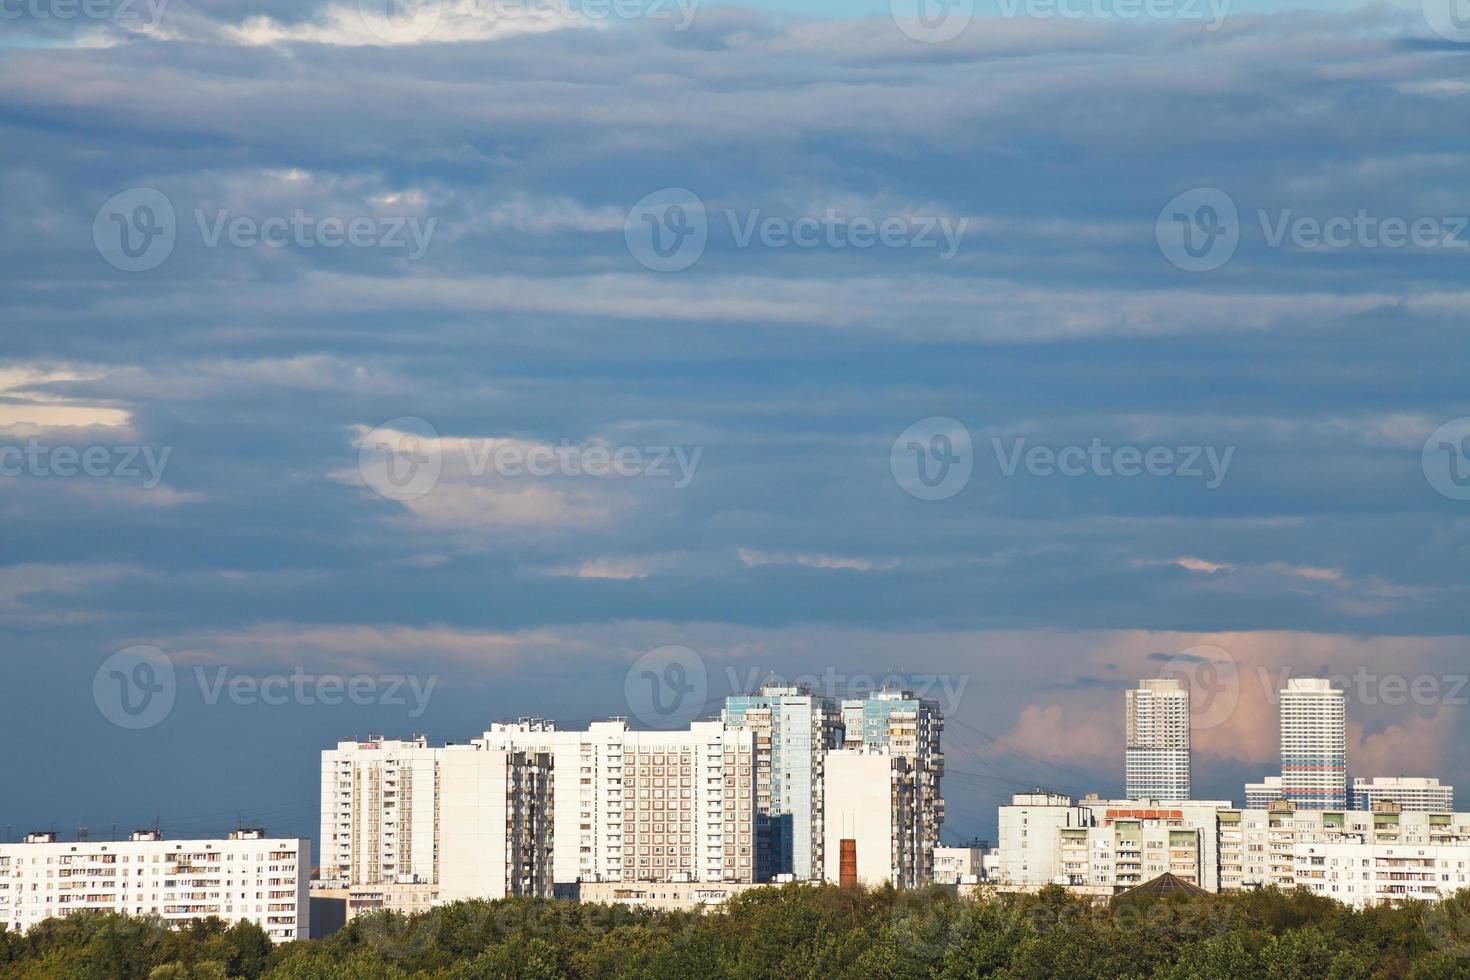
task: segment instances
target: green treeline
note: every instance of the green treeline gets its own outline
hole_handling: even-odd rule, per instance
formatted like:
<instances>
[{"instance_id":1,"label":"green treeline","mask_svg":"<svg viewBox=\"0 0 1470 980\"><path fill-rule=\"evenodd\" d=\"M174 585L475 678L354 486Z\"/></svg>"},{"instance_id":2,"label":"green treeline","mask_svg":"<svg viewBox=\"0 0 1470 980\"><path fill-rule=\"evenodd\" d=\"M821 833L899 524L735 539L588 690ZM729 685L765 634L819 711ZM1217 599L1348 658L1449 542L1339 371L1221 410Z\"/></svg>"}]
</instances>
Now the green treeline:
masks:
<instances>
[{"instance_id":1,"label":"green treeline","mask_svg":"<svg viewBox=\"0 0 1470 980\"><path fill-rule=\"evenodd\" d=\"M331 938L272 947L259 927L208 920L177 932L153 920L87 913L47 921L24 935L0 932L0 978L172 979L237 977L306 980L526 978L693 978L697 980L777 978L1122 978L1135 977L1308 980L1470 977L1470 889L1436 906L1410 903L1358 911L1319 896L1270 890L1217 896L1138 898L1095 907L1054 887L1035 895L957 899L948 890L847 892L830 887L792 885L751 891L708 913L657 913L639 909L536 900L455 903L412 918L388 912L362 916Z\"/></svg>"}]
</instances>

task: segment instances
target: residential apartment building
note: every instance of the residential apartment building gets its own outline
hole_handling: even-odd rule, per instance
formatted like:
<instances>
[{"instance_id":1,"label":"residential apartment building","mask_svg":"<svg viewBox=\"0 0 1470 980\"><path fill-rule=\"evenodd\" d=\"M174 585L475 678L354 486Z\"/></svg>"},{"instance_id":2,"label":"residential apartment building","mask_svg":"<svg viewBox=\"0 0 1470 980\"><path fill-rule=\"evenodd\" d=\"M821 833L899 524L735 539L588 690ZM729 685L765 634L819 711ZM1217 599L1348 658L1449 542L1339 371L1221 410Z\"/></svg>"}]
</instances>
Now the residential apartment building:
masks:
<instances>
[{"instance_id":1,"label":"residential apartment building","mask_svg":"<svg viewBox=\"0 0 1470 980\"><path fill-rule=\"evenodd\" d=\"M933 851L933 883L946 884L976 883L985 876L985 846L983 842L976 841L968 844L935 847Z\"/></svg>"},{"instance_id":2,"label":"residential apartment building","mask_svg":"<svg viewBox=\"0 0 1470 980\"><path fill-rule=\"evenodd\" d=\"M517 897L552 897L553 765L550 753L480 750L470 746L448 746L440 757L440 876L438 892L439 901Z\"/></svg>"},{"instance_id":3,"label":"residential apartment building","mask_svg":"<svg viewBox=\"0 0 1470 980\"><path fill-rule=\"evenodd\" d=\"M1404 812L1451 812L1454 808L1453 787L1430 777L1354 777L1352 789L1353 810L1372 810L1377 804L1396 803Z\"/></svg>"},{"instance_id":4,"label":"residential apartment building","mask_svg":"<svg viewBox=\"0 0 1470 980\"><path fill-rule=\"evenodd\" d=\"M1125 691L1125 744L1126 798L1133 800L1161 799L1188 800L1191 792L1191 741L1189 692L1177 678L1141 679L1138 688Z\"/></svg>"},{"instance_id":5,"label":"residential apartment building","mask_svg":"<svg viewBox=\"0 0 1470 980\"><path fill-rule=\"evenodd\" d=\"M754 882L756 809L755 734L747 729L728 729L719 721L694 722L687 731L633 731L622 718L593 723L584 731L558 731L553 723L535 718L513 723L498 723L471 744L479 749L537 751L553 756L553 795L555 799L553 878L560 894L574 894L578 882L623 881Z\"/></svg>"},{"instance_id":6,"label":"residential apartment building","mask_svg":"<svg viewBox=\"0 0 1470 980\"><path fill-rule=\"evenodd\" d=\"M154 915L176 928L215 915L227 922L250 921L262 927L273 942L286 942L309 937L311 840L268 838L262 830L239 830L222 839L168 840L155 831L139 831L126 841L59 842L54 833L32 833L21 843L0 845L0 925L22 932L46 919L84 910L108 911L133 916Z\"/></svg>"},{"instance_id":7,"label":"residential apartment building","mask_svg":"<svg viewBox=\"0 0 1470 980\"><path fill-rule=\"evenodd\" d=\"M1371 811L1328 811L1300 808L1281 801L1266 808L1220 812L1220 889L1235 890L1271 885L1287 889L1300 887L1359 907L1388 900L1411 899L1435 901L1470 885L1470 814L1403 811L1394 804L1383 804Z\"/></svg>"},{"instance_id":8,"label":"residential apartment building","mask_svg":"<svg viewBox=\"0 0 1470 980\"><path fill-rule=\"evenodd\" d=\"M837 702L798 687L765 685L756 694L727 697L721 719L728 728L749 730L754 734L757 814L757 879L763 881L787 874L800 881L823 876L823 769L826 753L841 746L842 724Z\"/></svg>"},{"instance_id":9,"label":"residential apartment building","mask_svg":"<svg viewBox=\"0 0 1470 980\"><path fill-rule=\"evenodd\" d=\"M438 763L442 749L429 747L423 735L400 741L371 736L367 741L340 741L335 748L321 752L321 787L320 886L326 888L404 884L430 884L438 882Z\"/></svg>"},{"instance_id":10,"label":"residential apartment building","mask_svg":"<svg viewBox=\"0 0 1470 980\"><path fill-rule=\"evenodd\" d=\"M1004 887L1032 889L1056 883L1099 895L1146 882L1166 872L1211 891L1218 888L1216 813L1233 805L1228 801L1155 801L1105 800L1091 795L1078 802L1054 793L1017 794L1010 805L1001 807L997 882Z\"/></svg>"},{"instance_id":11,"label":"residential apartment building","mask_svg":"<svg viewBox=\"0 0 1470 980\"><path fill-rule=\"evenodd\" d=\"M1300 808L1331 810L1346 808L1346 780L1345 692L1332 686L1327 679L1302 678L1289 680L1280 695L1280 725L1281 775L1284 798Z\"/></svg>"},{"instance_id":12,"label":"residential apartment building","mask_svg":"<svg viewBox=\"0 0 1470 980\"><path fill-rule=\"evenodd\" d=\"M827 755L825 773L825 806L823 879L833 883L874 887L887 883L902 888L913 888L931 879L933 846L925 847L921 814L925 782L923 763L881 747L871 746L860 749L835 750Z\"/></svg>"},{"instance_id":13,"label":"residential apartment building","mask_svg":"<svg viewBox=\"0 0 1470 980\"><path fill-rule=\"evenodd\" d=\"M913 834L918 842L923 864L921 875L925 881L933 877L932 852L939 843L945 812L941 784L944 768L944 756L941 745L943 718L938 702L919 698L907 690L887 689L872 692L864 699L844 699L841 710L844 727L843 747L850 750L883 750L911 760L918 791ZM824 855L824 863L830 863L831 855Z\"/></svg>"}]
</instances>

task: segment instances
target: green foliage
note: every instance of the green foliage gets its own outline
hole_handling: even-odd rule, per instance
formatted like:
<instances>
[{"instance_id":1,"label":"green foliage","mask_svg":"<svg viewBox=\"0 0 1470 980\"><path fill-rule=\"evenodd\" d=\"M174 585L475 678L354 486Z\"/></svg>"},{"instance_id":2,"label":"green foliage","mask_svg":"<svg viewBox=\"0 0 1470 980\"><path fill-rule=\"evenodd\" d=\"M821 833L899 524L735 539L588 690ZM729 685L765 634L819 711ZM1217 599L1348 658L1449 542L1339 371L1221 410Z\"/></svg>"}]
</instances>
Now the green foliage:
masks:
<instances>
[{"instance_id":1,"label":"green foliage","mask_svg":"<svg viewBox=\"0 0 1470 980\"><path fill-rule=\"evenodd\" d=\"M273 947L259 926L207 920L173 931L158 920L89 913L46 921L22 936L0 930L0 979L169 980L548 980L555 978L634 980L800 980L804 978L898 978L1030 980L1157 977L1169 980L1427 980L1470 979L1470 890L1432 906L1410 903L1356 910L1309 893L1269 891L1213 896L1172 896L1093 904L1052 886L1032 895L989 895L961 900L947 889L846 891L826 886L791 885L749 891L706 913L665 913L633 908L522 899L456 902L413 917L387 911L361 916L331 938Z\"/></svg>"}]
</instances>

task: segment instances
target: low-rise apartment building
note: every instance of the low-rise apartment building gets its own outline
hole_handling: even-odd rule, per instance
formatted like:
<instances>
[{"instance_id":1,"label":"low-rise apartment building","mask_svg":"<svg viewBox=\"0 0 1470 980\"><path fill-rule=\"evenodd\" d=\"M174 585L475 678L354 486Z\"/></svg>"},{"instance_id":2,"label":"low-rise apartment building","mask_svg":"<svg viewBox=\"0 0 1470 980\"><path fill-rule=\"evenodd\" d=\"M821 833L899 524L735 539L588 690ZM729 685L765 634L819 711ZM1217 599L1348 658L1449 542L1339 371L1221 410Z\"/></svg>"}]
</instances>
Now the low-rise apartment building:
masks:
<instances>
[{"instance_id":1,"label":"low-rise apartment building","mask_svg":"<svg viewBox=\"0 0 1470 980\"><path fill-rule=\"evenodd\" d=\"M0 924L21 932L46 919L84 910L108 911L133 916L157 916L176 927L215 915L227 922L250 921L262 927L273 942L288 942L309 936L311 845L310 839L266 837L263 830L239 830L222 839L168 840L156 831L138 831L128 841L58 841L54 832L29 834L21 843L0 844Z\"/></svg>"}]
</instances>

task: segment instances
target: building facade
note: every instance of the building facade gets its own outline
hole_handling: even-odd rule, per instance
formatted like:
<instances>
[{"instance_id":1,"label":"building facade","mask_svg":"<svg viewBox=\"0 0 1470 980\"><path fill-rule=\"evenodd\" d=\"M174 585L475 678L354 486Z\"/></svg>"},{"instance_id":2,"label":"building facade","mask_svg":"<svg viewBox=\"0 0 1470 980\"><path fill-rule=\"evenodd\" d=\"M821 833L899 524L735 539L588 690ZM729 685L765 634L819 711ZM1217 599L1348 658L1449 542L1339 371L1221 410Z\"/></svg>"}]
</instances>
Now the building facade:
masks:
<instances>
[{"instance_id":1,"label":"building facade","mask_svg":"<svg viewBox=\"0 0 1470 980\"><path fill-rule=\"evenodd\" d=\"M108 911L131 916L157 916L176 928L214 915L227 922L250 921L260 926L274 943L286 942L309 937L311 840L268 838L261 830L240 830L223 839L167 840L155 831L139 831L126 841L59 842L54 833L31 834L21 843L0 845L0 925L22 932L48 918L64 916L80 910Z\"/></svg>"},{"instance_id":2,"label":"building facade","mask_svg":"<svg viewBox=\"0 0 1470 980\"><path fill-rule=\"evenodd\" d=\"M823 864L823 769L826 753L841 746L842 720L836 701L797 687L766 685L756 694L727 697L721 719L728 728L749 730L754 734L757 813L757 878L764 881L787 874L801 881L821 877Z\"/></svg>"},{"instance_id":3,"label":"building facade","mask_svg":"<svg viewBox=\"0 0 1470 980\"><path fill-rule=\"evenodd\" d=\"M1220 812L1220 889L1237 890L1273 885L1286 889L1298 887L1360 907L1386 901L1409 899L1436 901L1470 885L1470 814L1407 812L1390 803L1371 811L1324 811L1278 802L1266 809L1247 809Z\"/></svg>"},{"instance_id":4,"label":"building facade","mask_svg":"<svg viewBox=\"0 0 1470 980\"><path fill-rule=\"evenodd\" d=\"M872 692L864 699L845 699L842 704L845 749L863 751L881 750L909 760L918 791L914 812L915 826L912 832L920 849L922 864L921 876L925 881L933 877L932 852L939 844L945 809L941 786L944 769L944 756L941 743L943 716L938 702L919 698L907 690L886 689ZM824 863L831 861L831 855L824 855Z\"/></svg>"},{"instance_id":5,"label":"building facade","mask_svg":"<svg viewBox=\"0 0 1470 980\"><path fill-rule=\"evenodd\" d=\"M873 888L888 882L899 888L914 888L931 879L933 846L926 850L921 830L924 786L923 764L885 747L835 750L827 755L825 775L824 880L839 884L858 884Z\"/></svg>"},{"instance_id":6,"label":"building facade","mask_svg":"<svg viewBox=\"0 0 1470 980\"><path fill-rule=\"evenodd\" d=\"M1332 686L1328 679L1300 678L1288 680L1286 688L1280 692L1281 787L1284 798L1300 809L1342 810L1347 806L1347 782L1345 716L1345 692Z\"/></svg>"},{"instance_id":7,"label":"building facade","mask_svg":"<svg viewBox=\"0 0 1470 980\"><path fill-rule=\"evenodd\" d=\"M749 882L755 880L755 736L752 731L727 729L720 721L694 722L687 731L633 731L622 718L593 723L584 731L561 731L545 720L527 719L513 723L498 723L471 744L478 749L536 751L553 756L553 795L555 799L553 877L559 894L575 895L578 882L663 881Z\"/></svg>"},{"instance_id":8,"label":"building facade","mask_svg":"<svg viewBox=\"0 0 1470 980\"><path fill-rule=\"evenodd\" d=\"M447 746L440 759L440 875L438 894L439 901L517 897L552 897L553 763L549 753L479 750L469 746Z\"/></svg>"},{"instance_id":9,"label":"building facade","mask_svg":"<svg viewBox=\"0 0 1470 980\"><path fill-rule=\"evenodd\" d=\"M1430 777L1356 777L1353 781L1353 809L1368 811L1380 804L1395 803L1405 812L1451 812L1454 808L1453 787Z\"/></svg>"},{"instance_id":10,"label":"building facade","mask_svg":"<svg viewBox=\"0 0 1470 980\"><path fill-rule=\"evenodd\" d=\"M1218 890L1217 813L1232 806L1230 801L1105 800L1092 795L1075 802L1070 797L1046 793L1016 794L1010 806L1001 806L996 882L1003 887L1033 889L1056 883L1091 894L1106 894L1142 883L1167 872L1207 890Z\"/></svg>"},{"instance_id":11,"label":"building facade","mask_svg":"<svg viewBox=\"0 0 1470 980\"><path fill-rule=\"evenodd\" d=\"M319 879L322 887L379 886L394 884L430 884L439 881L436 842L438 835L438 762L442 749L429 747L422 735L409 740L393 740L370 736L366 742L340 741L335 748L321 752L321 822Z\"/></svg>"},{"instance_id":12,"label":"building facade","mask_svg":"<svg viewBox=\"0 0 1470 980\"><path fill-rule=\"evenodd\" d=\"M1126 781L1125 797L1132 800L1162 799L1169 800L1188 800L1191 792L1190 694L1177 678L1142 679L1138 687L1125 692L1126 735L1125 758Z\"/></svg>"},{"instance_id":13,"label":"building facade","mask_svg":"<svg viewBox=\"0 0 1470 980\"><path fill-rule=\"evenodd\" d=\"M935 847L933 853L933 882L937 884L976 884L985 877L985 857L986 847L984 842L977 841L967 844Z\"/></svg>"}]
</instances>

